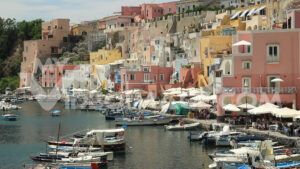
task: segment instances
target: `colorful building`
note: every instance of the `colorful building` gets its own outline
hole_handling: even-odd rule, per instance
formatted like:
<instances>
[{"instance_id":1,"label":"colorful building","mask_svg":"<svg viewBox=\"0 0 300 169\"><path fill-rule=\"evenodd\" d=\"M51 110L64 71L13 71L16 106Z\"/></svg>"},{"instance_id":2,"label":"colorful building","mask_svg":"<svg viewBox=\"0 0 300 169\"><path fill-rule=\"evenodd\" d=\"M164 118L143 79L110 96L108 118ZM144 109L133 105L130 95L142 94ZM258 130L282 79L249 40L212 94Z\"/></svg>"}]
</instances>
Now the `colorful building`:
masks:
<instances>
[{"instance_id":1,"label":"colorful building","mask_svg":"<svg viewBox=\"0 0 300 169\"><path fill-rule=\"evenodd\" d=\"M80 68L79 66L73 65L44 65L42 68L42 87L56 87L60 88L63 86L62 79L65 75L67 70L79 70ZM75 80L73 76L73 81Z\"/></svg>"},{"instance_id":2,"label":"colorful building","mask_svg":"<svg viewBox=\"0 0 300 169\"><path fill-rule=\"evenodd\" d=\"M97 65L105 65L122 59L122 55L119 49L108 50L102 49L100 49L96 52L91 52L90 55L90 64Z\"/></svg>"},{"instance_id":3,"label":"colorful building","mask_svg":"<svg viewBox=\"0 0 300 169\"><path fill-rule=\"evenodd\" d=\"M37 69L42 67L42 60L46 60L47 58L58 57L62 54L64 45L68 43L69 30L69 19L56 19L49 22L42 22L42 30L41 34L42 38L41 40L36 40L24 41L24 50L22 55L23 59L21 64L20 81L20 87L27 87L31 86L31 81L34 80L34 74L36 73Z\"/></svg>"},{"instance_id":4,"label":"colorful building","mask_svg":"<svg viewBox=\"0 0 300 169\"><path fill-rule=\"evenodd\" d=\"M135 89L142 89L146 91L152 96L156 98L163 89L164 85L169 85L170 79L171 76L173 72L173 68L171 67L148 66L141 66L140 69L130 69L122 68L120 72L121 76L121 91L123 91Z\"/></svg>"},{"instance_id":5,"label":"colorful building","mask_svg":"<svg viewBox=\"0 0 300 169\"><path fill-rule=\"evenodd\" d=\"M250 32L246 31L236 33L238 34L232 38L234 43L239 42L243 40L252 44L248 46L244 45L234 46L231 60L226 60L224 64L228 67L222 78L223 87L218 92L218 116L222 117L223 115L222 106L230 103L232 104L239 105L245 103L245 102L256 106L263 103L269 102L276 103L280 103L286 106L300 109L300 97L299 93L300 89L300 82L299 78L300 72L300 53L299 49L300 43L300 30L292 30L255 31ZM276 78L282 79L282 82L274 82L275 77Z\"/></svg>"},{"instance_id":6,"label":"colorful building","mask_svg":"<svg viewBox=\"0 0 300 169\"><path fill-rule=\"evenodd\" d=\"M169 14L169 13L174 14L176 13L176 2L166 2L168 3L152 4L142 4L141 7L141 19L151 19L163 16Z\"/></svg>"},{"instance_id":7,"label":"colorful building","mask_svg":"<svg viewBox=\"0 0 300 169\"><path fill-rule=\"evenodd\" d=\"M200 59L201 67L203 70L203 74L199 74L198 81L199 79L198 83L199 87L206 86L210 84L210 80L209 79L211 67L215 62L215 58L221 58L225 56L229 53L231 53L232 41L232 37L230 36L210 36L206 37L201 37L200 40Z\"/></svg>"}]
</instances>

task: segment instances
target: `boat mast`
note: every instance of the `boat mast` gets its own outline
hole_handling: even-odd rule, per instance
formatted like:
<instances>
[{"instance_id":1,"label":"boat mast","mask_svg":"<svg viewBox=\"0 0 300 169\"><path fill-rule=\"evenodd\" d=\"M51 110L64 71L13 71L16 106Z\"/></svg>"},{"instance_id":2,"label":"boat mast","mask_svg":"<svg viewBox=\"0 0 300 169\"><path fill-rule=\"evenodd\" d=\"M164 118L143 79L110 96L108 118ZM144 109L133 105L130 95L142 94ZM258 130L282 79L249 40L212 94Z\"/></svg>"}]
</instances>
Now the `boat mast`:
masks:
<instances>
[{"instance_id":1,"label":"boat mast","mask_svg":"<svg viewBox=\"0 0 300 169\"><path fill-rule=\"evenodd\" d=\"M57 144L56 148L56 152L55 163L57 159L58 148L59 142L58 144L59 140L60 132L61 122L59 122L58 133L57 138L57 142L56 146Z\"/></svg>"}]
</instances>

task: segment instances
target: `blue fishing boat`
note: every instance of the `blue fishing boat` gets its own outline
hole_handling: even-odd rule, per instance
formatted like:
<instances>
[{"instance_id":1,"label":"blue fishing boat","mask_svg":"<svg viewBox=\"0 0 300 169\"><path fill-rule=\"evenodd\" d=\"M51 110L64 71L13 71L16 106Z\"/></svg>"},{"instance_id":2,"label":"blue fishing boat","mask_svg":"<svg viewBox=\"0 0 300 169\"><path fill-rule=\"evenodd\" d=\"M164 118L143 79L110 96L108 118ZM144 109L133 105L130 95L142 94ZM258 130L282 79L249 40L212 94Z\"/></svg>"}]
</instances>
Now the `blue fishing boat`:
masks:
<instances>
[{"instance_id":1,"label":"blue fishing boat","mask_svg":"<svg viewBox=\"0 0 300 169\"><path fill-rule=\"evenodd\" d=\"M17 114L11 113L4 113L3 115L2 113L2 118L7 121L16 121L17 120L19 116Z\"/></svg>"},{"instance_id":2,"label":"blue fishing boat","mask_svg":"<svg viewBox=\"0 0 300 169\"><path fill-rule=\"evenodd\" d=\"M50 112L51 116L60 116L61 111L59 110L53 110Z\"/></svg>"}]
</instances>

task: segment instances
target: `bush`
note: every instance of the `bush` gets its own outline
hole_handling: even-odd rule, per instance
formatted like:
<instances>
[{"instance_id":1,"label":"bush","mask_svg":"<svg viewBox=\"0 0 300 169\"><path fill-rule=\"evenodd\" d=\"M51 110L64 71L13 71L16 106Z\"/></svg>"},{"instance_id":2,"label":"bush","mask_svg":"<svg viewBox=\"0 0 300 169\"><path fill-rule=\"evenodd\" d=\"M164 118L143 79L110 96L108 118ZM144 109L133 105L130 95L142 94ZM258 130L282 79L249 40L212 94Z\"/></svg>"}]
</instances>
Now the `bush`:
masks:
<instances>
[{"instance_id":1,"label":"bush","mask_svg":"<svg viewBox=\"0 0 300 169\"><path fill-rule=\"evenodd\" d=\"M10 89L14 90L19 87L19 80L20 80L19 76L14 76L12 77L5 77L0 80L0 91L3 91L1 92L5 91L6 88L10 88Z\"/></svg>"}]
</instances>

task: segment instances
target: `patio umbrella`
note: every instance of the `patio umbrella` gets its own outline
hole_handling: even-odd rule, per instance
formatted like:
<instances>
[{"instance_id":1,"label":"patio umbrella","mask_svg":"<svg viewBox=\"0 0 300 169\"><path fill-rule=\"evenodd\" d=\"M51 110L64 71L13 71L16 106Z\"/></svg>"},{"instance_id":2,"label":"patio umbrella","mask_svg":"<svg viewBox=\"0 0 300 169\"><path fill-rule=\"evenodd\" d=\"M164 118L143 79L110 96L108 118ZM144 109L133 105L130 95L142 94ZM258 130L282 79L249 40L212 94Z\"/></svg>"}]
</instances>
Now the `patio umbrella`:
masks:
<instances>
[{"instance_id":1,"label":"patio umbrella","mask_svg":"<svg viewBox=\"0 0 300 169\"><path fill-rule=\"evenodd\" d=\"M223 106L223 109L226 111L240 111L240 109L234 105L230 104L226 104L228 105Z\"/></svg>"},{"instance_id":2,"label":"patio umbrella","mask_svg":"<svg viewBox=\"0 0 300 169\"><path fill-rule=\"evenodd\" d=\"M248 103L244 104L242 104L238 106L239 108L246 109L251 109L256 108L256 107Z\"/></svg>"},{"instance_id":3,"label":"patio umbrella","mask_svg":"<svg viewBox=\"0 0 300 169\"><path fill-rule=\"evenodd\" d=\"M283 80L279 78L274 78L276 79L271 80L271 82L283 82Z\"/></svg>"},{"instance_id":4,"label":"patio umbrella","mask_svg":"<svg viewBox=\"0 0 300 169\"><path fill-rule=\"evenodd\" d=\"M285 107L286 108L278 109L274 110L272 114L277 117L282 118L293 118L299 116L300 116L300 111L298 111L294 109L292 109Z\"/></svg>"},{"instance_id":5,"label":"patio umbrella","mask_svg":"<svg viewBox=\"0 0 300 169\"><path fill-rule=\"evenodd\" d=\"M266 103L258 107L252 109L247 112L253 115L258 115L271 113L279 107L271 103Z\"/></svg>"},{"instance_id":6,"label":"patio umbrella","mask_svg":"<svg viewBox=\"0 0 300 169\"><path fill-rule=\"evenodd\" d=\"M211 105L200 101L200 102L192 104L190 107L193 108L202 109L206 109L211 107Z\"/></svg>"},{"instance_id":7,"label":"patio umbrella","mask_svg":"<svg viewBox=\"0 0 300 169\"><path fill-rule=\"evenodd\" d=\"M242 40L240 41L235 43L231 46L239 46L243 45L247 46L251 45L251 43L244 40Z\"/></svg>"}]
</instances>

